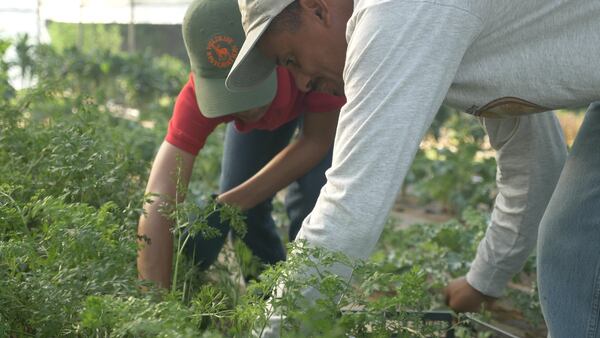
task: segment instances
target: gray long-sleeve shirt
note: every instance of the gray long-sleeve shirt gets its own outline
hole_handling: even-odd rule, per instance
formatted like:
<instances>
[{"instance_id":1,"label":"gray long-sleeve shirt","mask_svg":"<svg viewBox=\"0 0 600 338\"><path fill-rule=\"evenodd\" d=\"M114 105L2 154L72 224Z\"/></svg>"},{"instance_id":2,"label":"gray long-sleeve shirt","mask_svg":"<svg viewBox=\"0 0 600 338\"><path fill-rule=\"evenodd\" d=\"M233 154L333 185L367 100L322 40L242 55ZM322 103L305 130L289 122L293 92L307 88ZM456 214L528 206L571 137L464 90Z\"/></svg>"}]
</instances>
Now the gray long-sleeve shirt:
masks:
<instances>
[{"instance_id":1,"label":"gray long-sleeve shirt","mask_svg":"<svg viewBox=\"0 0 600 338\"><path fill-rule=\"evenodd\" d=\"M340 113L332 166L313 212L305 220L298 237L309 242L359 258L366 258L372 251L420 142L442 102L479 116L515 116L565 107L583 106L600 99L600 2L595 0L502 0L355 0L354 12L347 25L348 48L344 73L345 90L348 101ZM535 239L536 228L564 158L564 147L555 121L534 117L518 119L516 123L532 123L526 128L515 128L525 143L513 140L499 148L499 185L501 192L497 200L492 223L468 277L469 282L486 294L500 295L503 283L520 267ZM548 154L549 169L544 165L543 154Z\"/></svg>"},{"instance_id":2,"label":"gray long-sleeve shirt","mask_svg":"<svg viewBox=\"0 0 600 338\"><path fill-rule=\"evenodd\" d=\"M536 243L539 223L556 185L566 158L566 148L556 116L551 112L513 118L499 119L482 118L482 123L489 137L492 147L496 149L497 171L496 179L498 190L490 223L484 238L479 245L476 256L467 275L467 280L473 287L487 295L497 297L501 296L507 283L522 267Z\"/></svg>"},{"instance_id":3,"label":"gray long-sleeve shirt","mask_svg":"<svg viewBox=\"0 0 600 338\"><path fill-rule=\"evenodd\" d=\"M566 107L582 107L600 99L600 0L354 0L354 10L346 29L347 49L344 78L347 101L340 114L335 142L332 166L313 212L307 217L297 237L314 245L341 251L356 258L366 258L372 251L421 140L442 102L477 116L524 116L516 119L496 122L483 120L498 153L498 184L500 189L490 226L467 278L474 287L489 295L499 295L509 277L521 267L536 238L537 226L565 157L565 151L555 119L549 114L526 116L522 115ZM266 336L277 335L278 317L274 316ZM314 291L306 290L307 297L315 297ZM350 272L339 270L342 276Z\"/></svg>"}]
</instances>

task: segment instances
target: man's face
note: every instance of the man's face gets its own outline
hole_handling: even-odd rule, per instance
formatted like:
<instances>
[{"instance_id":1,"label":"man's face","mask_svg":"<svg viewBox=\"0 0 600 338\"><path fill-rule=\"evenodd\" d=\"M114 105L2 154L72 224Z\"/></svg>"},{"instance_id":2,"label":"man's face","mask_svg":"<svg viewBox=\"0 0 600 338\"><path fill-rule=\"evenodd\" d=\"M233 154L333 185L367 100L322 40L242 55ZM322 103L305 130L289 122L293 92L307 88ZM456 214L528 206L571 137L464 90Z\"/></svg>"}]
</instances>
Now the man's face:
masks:
<instances>
[{"instance_id":1,"label":"man's face","mask_svg":"<svg viewBox=\"0 0 600 338\"><path fill-rule=\"evenodd\" d=\"M346 46L347 46L344 35L346 20L337 19L327 8L318 7L321 1L301 1L301 24L293 30L288 29L281 31L270 30L260 39L258 47L265 56L276 61L276 63L289 69L293 75L299 89L303 91L318 91L340 96L344 95L343 72L345 60ZM312 7L303 5L308 2Z\"/></svg>"}]
</instances>

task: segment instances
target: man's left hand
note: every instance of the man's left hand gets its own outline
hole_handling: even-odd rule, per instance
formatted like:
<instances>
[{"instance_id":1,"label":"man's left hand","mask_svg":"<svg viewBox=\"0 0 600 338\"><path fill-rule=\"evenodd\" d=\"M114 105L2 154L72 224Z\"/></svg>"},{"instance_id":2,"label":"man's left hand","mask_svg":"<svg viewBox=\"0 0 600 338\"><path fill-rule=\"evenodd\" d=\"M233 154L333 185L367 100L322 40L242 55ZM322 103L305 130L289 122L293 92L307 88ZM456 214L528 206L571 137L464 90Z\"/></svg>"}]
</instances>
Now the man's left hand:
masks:
<instances>
[{"instance_id":1,"label":"man's left hand","mask_svg":"<svg viewBox=\"0 0 600 338\"><path fill-rule=\"evenodd\" d=\"M451 281L444 290L444 293L447 305L453 310L457 312L477 312L481 310L483 306L487 308L491 306L496 299L493 297L485 295L471 286L467 281L465 277L461 277Z\"/></svg>"}]
</instances>

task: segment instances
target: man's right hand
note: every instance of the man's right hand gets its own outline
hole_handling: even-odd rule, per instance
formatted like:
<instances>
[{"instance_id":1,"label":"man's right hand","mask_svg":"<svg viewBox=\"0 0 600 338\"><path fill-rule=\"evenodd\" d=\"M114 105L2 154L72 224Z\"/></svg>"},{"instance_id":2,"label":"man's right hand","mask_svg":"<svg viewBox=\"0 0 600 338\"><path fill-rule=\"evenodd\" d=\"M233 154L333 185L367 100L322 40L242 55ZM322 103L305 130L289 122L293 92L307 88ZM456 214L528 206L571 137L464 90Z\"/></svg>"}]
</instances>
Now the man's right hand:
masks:
<instances>
[{"instance_id":1,"label":"man's right hand","mask_svg":"<svg viewBox=\"0 0 600 338\"><path fill-rule=\"evenodd\" d=\"M461 277L451 281L444 290L444 293L447 305L456 312L479 312L483 307L488 308L493 305L496 298L485 295L471 286L467 281L465 277Z\"/></svg>"}]
</instances>

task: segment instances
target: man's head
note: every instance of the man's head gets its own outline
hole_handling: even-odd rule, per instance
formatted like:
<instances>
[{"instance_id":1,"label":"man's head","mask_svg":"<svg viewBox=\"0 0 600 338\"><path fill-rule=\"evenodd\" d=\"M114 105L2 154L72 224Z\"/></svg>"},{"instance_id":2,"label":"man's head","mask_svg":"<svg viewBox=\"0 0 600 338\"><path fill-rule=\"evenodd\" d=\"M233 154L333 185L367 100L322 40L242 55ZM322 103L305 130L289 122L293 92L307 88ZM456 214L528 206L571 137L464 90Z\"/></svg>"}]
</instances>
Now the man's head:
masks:
<instances>
[{"instance_id":1,"label":"man's head","mask_svg":"<svg viewBox=\"0 0 600 338\"><path fill-rule=\"evenodd\" d=\"M236 0L195 0L189 6L183 21L182 30L184 40L190 61L194 80L196 97L200 110L204 116L212 118L232 114L248 123L260 119L273 99L276 93L276 79L275 74L271 74L266 81L251 91L240 93L232 93L225 88L225 79L244 41L244 34L241 24L241 18Z\"/></svg>"},{"instance_id":2,"label":"man's head","mask_svg":"<svg viewBox=\"0 0 600 338\"><path fill-rule=\"evenodd\" d=\"M345 39L346 24L352 13L353 5L352 0L239 0L243 26L247 36L247 40L242 48L238 59L234 65L226 83L229 89L238 91L256 86L273 70L276 64L282 65L291 71L300 89L306 91L315 90L343 96L343 73L347 43Z\"/></svg>"}]
</instances>

